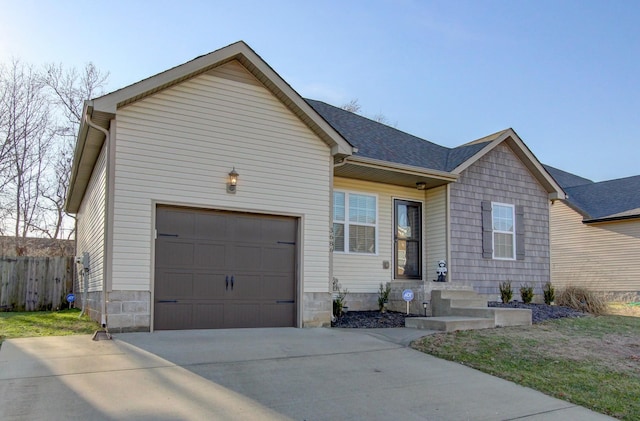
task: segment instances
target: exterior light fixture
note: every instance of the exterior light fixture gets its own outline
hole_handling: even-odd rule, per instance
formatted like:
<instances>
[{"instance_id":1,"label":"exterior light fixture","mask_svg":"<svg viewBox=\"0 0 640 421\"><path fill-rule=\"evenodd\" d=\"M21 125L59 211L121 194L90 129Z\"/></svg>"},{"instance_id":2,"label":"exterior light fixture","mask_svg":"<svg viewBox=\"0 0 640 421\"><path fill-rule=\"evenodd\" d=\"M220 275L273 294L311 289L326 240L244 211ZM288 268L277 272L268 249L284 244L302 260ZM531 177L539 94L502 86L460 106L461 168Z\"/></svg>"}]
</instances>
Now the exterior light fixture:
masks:
<instances>
[{"instance_id":1,"label":"exterior light fixture","mask_svg":"<svg viewBox=\"0 0 640 421\"><path fill-rule=\"evenodd\" d=\"M425 316L426 318L427 316L427 312L428 302L424 302L422 303L423 305Z\"/></svg>"},{"instance_id":2,"label":"exterior light fixture","mask_svg":"<svg viewBox=\"0 0 640 421\"><path fill-rule=\"evenodd\" d=\"M424 182L417 182L416 184L416 188L419 190L426 190L426 183Z\"/></svg>"},{"instance_id":3,"label":"exterior light fixture","mask_svg":"<svg viewBox=\"0 0 640 421\"><path fill-rule=\"evenodd\" d=\"M239 175L236 171L234 166L233 169L228 173L227 192L235 194L236 193L237 185Z\"/></svg>"}]
</instances>

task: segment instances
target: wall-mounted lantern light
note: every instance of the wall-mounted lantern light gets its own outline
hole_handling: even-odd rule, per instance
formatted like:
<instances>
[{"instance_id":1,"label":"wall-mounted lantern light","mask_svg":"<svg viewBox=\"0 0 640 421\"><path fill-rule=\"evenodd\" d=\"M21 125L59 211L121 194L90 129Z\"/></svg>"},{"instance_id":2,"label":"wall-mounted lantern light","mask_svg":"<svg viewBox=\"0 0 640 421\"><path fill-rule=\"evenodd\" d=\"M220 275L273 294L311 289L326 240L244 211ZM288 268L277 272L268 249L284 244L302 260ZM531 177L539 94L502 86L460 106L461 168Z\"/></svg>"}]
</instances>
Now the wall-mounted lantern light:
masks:
<instances>
[{"instance_id":1,"label":"wall-mounted lantern light","mask_svg":"<svg viewBox=\"0 0 640 421\"><path fill-rule=\"evenodd\" d=\"M230 193L236 193L237 185L239 175L236 171L234 166L233 169L228 173L227 192Z\"/></svg>"},{"instance_id":2,"label":"wall-mounted lantern light","mask_svg":"<svg viewBox=\"0 0 640 421\"><path fill-rule=\"evenodd\" d=\"M416 184L416 188L419 190L425 190L426 188L426 183L424 182L417 182Z\"/></svg>"},{"instance_id":3,"label":"wall-mounted lantern light","mask_svg":"<svg viewBox=\"0 0 640 421\"><path fill-rule=\"evenodd\" d=\"M422 303L423 305L425 316L426 318L427 316L427 314L428 302L424 302Z\"/></svg>"}]
</instances>

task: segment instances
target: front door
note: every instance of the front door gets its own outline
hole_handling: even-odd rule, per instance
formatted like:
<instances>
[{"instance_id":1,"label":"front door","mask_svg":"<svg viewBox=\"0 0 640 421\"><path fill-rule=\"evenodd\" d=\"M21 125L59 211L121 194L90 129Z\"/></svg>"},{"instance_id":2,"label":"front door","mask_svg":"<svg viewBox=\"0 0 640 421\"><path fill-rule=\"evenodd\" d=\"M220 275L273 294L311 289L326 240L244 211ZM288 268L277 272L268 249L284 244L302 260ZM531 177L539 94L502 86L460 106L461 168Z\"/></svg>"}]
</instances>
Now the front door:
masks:
<instances>
[{"instance_id":1,"label":"front door","mask_svg":"<svg viewBox=\"0 0 640 421\"><path fill-rule=\"evenodd\" d=\"M395 241L394 240L395 272L395 278L406 279L421 279L422 275L421 271L422 259L422 203L396 199L394 203Z\"/></svg>"}]
</instances>

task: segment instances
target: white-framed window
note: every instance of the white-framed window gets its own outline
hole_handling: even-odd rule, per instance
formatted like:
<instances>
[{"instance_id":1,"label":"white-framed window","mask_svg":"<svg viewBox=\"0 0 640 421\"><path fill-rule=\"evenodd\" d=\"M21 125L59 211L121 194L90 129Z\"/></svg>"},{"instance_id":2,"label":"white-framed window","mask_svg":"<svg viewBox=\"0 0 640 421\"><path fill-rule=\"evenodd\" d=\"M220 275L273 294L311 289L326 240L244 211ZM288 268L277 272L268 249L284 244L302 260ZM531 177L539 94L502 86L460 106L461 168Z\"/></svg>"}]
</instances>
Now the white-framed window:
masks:
<instances>
[{"instance_id":1,"label":"white-framed window","mask_svg":"<svg viewBox=\"0 0 640 421\"><path fill-rule=\"evenodd\" d=\"M492 217L493 259L516 260L516 227L515 206L510 204L498 203L492 202Z\"/></svg>"},{"instance_id":2,"label":"white-framed window","mask_svg":"<svg viewBox=\"0 0 640 421\"><path fill-rule=\"evenodd\" d=\"M377 254L377 196L368 194L338 191L334 191L333 200L333 219L334 251L339 252L352 253Z\"/></svg>"}]
</instances>

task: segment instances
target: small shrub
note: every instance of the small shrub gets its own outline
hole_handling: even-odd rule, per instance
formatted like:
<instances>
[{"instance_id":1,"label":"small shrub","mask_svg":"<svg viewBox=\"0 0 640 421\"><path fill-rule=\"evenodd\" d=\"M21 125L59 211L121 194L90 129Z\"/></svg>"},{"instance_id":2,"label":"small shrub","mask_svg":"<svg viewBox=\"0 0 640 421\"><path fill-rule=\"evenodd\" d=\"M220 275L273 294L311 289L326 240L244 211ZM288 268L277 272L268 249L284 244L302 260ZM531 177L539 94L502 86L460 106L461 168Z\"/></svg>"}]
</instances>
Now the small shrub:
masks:
<instances>
[{"instance_id":1,"label":"small shrub","mask_svg":"<svg viewBox=\"0 0 640 421\"><path fill-rule=\"evenodd\" d=\"M506 281L501 283L500 282L499 288L500 292L500 296L503 303L509 303L511 300L513 296L513 292L510 281Z\"/></svg>"},{"instance_id":2,"label":"small shrub","mask_svg":"<svg viewBox=\"0 0 640 421\"><path fill-rule=\"evenodd\" d=\"M528 304L532 301L534 294L533 286L532 286L528 284L524 284L520 289L520 293L521 297L523 303Z\"/></svg>"},{"instance_id":3,"label":"small shrub","mask_svg":"<svg viewBox=\"0 0 640 421\"><path fill-rule=\"evenodd\" d=\"M602 296L602 295L583 287L570 286L559 292L555 301L557 305L569 307L581 311L590 313L594 315L600 315L606 313L607 306L605 301Z\"/></svg>"},{"instance_id":4,"label":"small shrub","mask_svg":"<svg viewBox=\"0 0 640 421\"><path fill-rule=\"evenodd\" d=\"M388 281L385 286L381 281L378 293L379 294L378 299L379 310L381 311L381 312L385 310L384 304L388 301L391 290L391 286L389 282Z\"/></svg>"},{"instance_id":5,"label":"small shrub","mask_svg":"<svg viewBox=\"0 0 640 421\"><path fill-rule=\"evenodd\" d=\"M345 307L346 298L348 291L346 288L341 290L339 286L338 287L337 293L333 300L333 313L336 318L342 317L343 312L343 308Z\"/></svg>"},{"instance_id":6,"label":"small shrub","mask_svg":"<svg viewBox=\"0 0 640 421\"><path fill-rule=\"evenodd\" d=\"M555 289L551 283L547 282L544 287L543 289L543 293L544 299L545 304L550 305L555 301Z\"/></svg>"}]
</instances>

